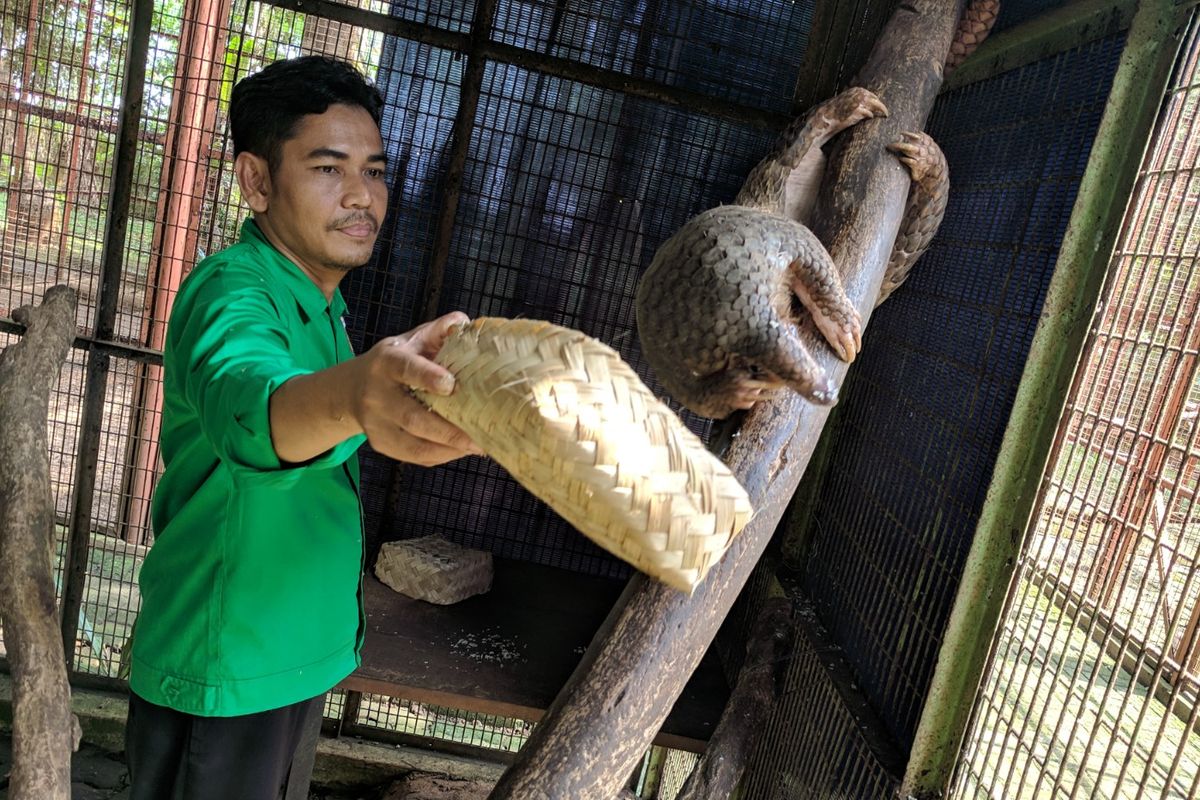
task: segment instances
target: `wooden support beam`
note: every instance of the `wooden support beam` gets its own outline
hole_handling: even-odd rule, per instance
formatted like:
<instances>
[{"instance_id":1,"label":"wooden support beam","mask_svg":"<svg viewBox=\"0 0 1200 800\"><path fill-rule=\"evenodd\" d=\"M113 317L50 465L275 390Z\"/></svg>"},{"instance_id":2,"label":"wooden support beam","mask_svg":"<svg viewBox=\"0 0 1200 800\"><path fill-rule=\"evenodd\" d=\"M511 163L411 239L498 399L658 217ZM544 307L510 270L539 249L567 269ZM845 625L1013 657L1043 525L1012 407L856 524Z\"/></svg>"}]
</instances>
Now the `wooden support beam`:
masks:
<instances>
[{"instance_id":1,"label":"wooden support beam","mask_svg":"<svg viewBox=\"0 0 1200 800\"><path fill-rule=\"evenodd\" d=\"M58 621L53 565L55 539L54 506L50 483L47 423L50 390L55 387L75 331L76 294L65 286L49 288L40 307L18 309L13 316L28 327L23 338L0 353L0 587L0 614L13 682L13 766L7 794L13 800L69 800L71 794L70 761L79 739L79 725L71 711L70 694Z\"/></svg>"},{"instance_id":2,"label":"wooden support beam","mask_svg":"<svg viewBox=\"0 0 1200 800\"><path fill-rule=\"evenodd\" d=\"M807 464L828 412L789 392L768 404L760 404L749 415L725 458L749 492L757 515L691 597L640 575L634 576L546 717L492 793L491 798L607 800L615 795L649 744L709 644L771 538ZM962 7L962 1L912 0L897 6L857 83L875 91L890 108L890 117L858 124L831 159L820 201L828 210L813 227L842 269L847 290L866 321L874 305L903 211L909 183L905 170L885 148L905 130L922 130L940 85L943 65ZM813 345L819 362L840 384L848 367L824 347Z\"/></svg>"},{"instance_id":3,"label":"wooden support beam","mask_svg":"<svg viewBox=\"0 0 1200 800\"><path fill-rule=\"evenodd\" d=\"M828 0L816 3L808 40L793 94L796 112L801 113L834 94L852 72L866 60L875 39L895 4L892 0Z\"/></svg>"}]
</instances>

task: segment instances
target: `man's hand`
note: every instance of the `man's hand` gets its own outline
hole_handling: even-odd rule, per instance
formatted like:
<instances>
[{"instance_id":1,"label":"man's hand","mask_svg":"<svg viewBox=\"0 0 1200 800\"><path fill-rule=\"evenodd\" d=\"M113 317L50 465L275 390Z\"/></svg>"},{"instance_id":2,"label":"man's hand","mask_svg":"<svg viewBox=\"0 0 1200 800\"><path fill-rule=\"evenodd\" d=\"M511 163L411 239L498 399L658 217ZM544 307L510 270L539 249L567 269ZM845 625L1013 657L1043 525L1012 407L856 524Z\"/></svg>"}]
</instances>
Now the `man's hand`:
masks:
<instances>
[{"instance_id":1,"label":"man's hand","mask_svg":"<svg viewBox=\"0 0 1200 800\"><path fill-rule=\"evenodd\" d=\"M469 322L468 317L460 312L452 312L403 334L381 340L360 358L360 384L356 391L352 412L374 449L397 460L429 466L444 463L465 455L482 453L466 433L428 409L412 395L410 388L418 388L439 395L450 395L454 387L454 376L433 361L453 327Z\"/></svg>"},{"instance_id":2,"label":"man's hand","mask_svg":"<svg viewBox=\"0 0 1200 800\"><path fill-rule=\"evenodd\" d=\"M270 406L272 441L280 461L298 463L312 459L349 437L365 432L373 449L397 460L428 466L444 463L466 455L482 453L466 433L428 409L412 395L411 388L419 388L435 394L448 395L454 390L454 376L432 360L453 328L468 321L466 314L455 311L400 335L383 339L366 353L328 369L288 380L271 395Z\"/></svg>"}]
</instances>

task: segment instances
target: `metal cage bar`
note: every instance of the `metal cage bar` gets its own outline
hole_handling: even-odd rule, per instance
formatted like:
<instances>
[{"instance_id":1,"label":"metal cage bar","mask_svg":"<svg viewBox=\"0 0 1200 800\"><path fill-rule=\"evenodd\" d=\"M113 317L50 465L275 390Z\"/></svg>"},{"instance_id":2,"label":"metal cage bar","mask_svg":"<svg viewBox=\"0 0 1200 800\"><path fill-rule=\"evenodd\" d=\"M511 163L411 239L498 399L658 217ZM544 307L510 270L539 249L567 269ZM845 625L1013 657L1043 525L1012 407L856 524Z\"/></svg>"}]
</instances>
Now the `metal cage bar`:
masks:
<instances>
[{"instance_id":1,"label":"metal cage bar","mask_svg":"<svg viewBox=\"0 0 1200 800\"><path fill-rule=\"evenodd\" d=\"M325 0L264 0L271 5L339 21L464 53L475 52L484 60L513 65L541 73L589 84L672 105L682 106L696 112L779 131L789 120L788 116L659 82L593 66L569 59L535 52L493 40L486 34L477 41L472 35L450 32L431 26Z\"/></svg>"},{"instance_id":2,"label":"metal cage bar","mask_svg":"<svg viewBox=\"0 0 1200 800\"><path fill-rule=\"evenodd\" d=\"M94 337L101 341L111 340L114 331L124 252L145 77L146 57L150 41L153 4L150 0L136 0L130 8L130 39L125 61L118 141L105 228L98 316ZM92 524L92 509L110 358L105 352L94 352L89 355L84 394L84 410L81 423L67 552L64 563L65 584L62 601L62 633L66 658L73 665L79 632L78 619L82 603Z\"/></svg>"}]
</instances>

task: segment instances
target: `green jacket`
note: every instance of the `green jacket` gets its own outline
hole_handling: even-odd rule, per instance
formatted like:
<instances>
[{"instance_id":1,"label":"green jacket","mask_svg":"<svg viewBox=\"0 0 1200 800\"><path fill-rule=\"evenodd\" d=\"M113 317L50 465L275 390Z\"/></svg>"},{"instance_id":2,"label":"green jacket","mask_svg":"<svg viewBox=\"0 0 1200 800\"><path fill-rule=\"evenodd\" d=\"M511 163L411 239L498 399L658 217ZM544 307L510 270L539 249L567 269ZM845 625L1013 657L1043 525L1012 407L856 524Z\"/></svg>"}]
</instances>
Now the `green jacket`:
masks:
<instances>
[{"instance_id":1,"label":"green jacket","mask_svg":"<svg viewBox=\"0 0 1200 800\"><path fill-rule=\"evenodd\" d=\"M365 438L357 435L302 465L280 464L271 441L267 401L272 391L292 377L321 370L354 356L341 318L346 307L339 291L329 303L306 275L271 246L253 221L246 221L239 243L202 261L182 283L171 312L164 355L163 412L160 441L164 470L155 490L151 515L156 539L140 571L141 607L133 638L130 689L150 702L200 716L233 716L281 707L324 693L358 666L362 637L361 580L363 551L357 450Z\"/></svg>"}]
</instances>

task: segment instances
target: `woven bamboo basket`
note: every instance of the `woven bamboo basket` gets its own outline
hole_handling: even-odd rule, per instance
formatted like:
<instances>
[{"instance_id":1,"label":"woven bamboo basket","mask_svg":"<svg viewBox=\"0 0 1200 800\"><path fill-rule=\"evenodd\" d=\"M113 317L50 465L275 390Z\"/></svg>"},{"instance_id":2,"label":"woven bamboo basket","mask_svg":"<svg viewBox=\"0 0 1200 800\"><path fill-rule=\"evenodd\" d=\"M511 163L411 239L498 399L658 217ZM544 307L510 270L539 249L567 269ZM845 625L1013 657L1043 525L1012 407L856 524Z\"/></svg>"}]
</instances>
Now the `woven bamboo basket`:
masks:
<instances>
[{"instance_id":1,"label":"woven bamboo basket","mask_svg":"<svg viewBox=\"0 0 1200 800\"><path fill-rule=\"evenodd\" d=\"M381 545L374 572L380 580L394 590L412 598L442 605L453 604L490 590L493 574L493 560L490 552L468 549L435 535L390 542Z\"/></svg>"},{"instance_id":2,"label":"woven bamboo basket","mask_svg":"<svg viewBox=\"0 0 1200 800\"><path fill-rule=\"evenodd\" d=\"M451 333L436 360L456 376L456 391L447 397L418 392L418 396L437 413L460 427L525 487L600 546L654 578L690 593L752 516L749 498L730 470L654 395L614 350L580 332L540 321L479 318Z\"/></svg>"}]
</instances>

